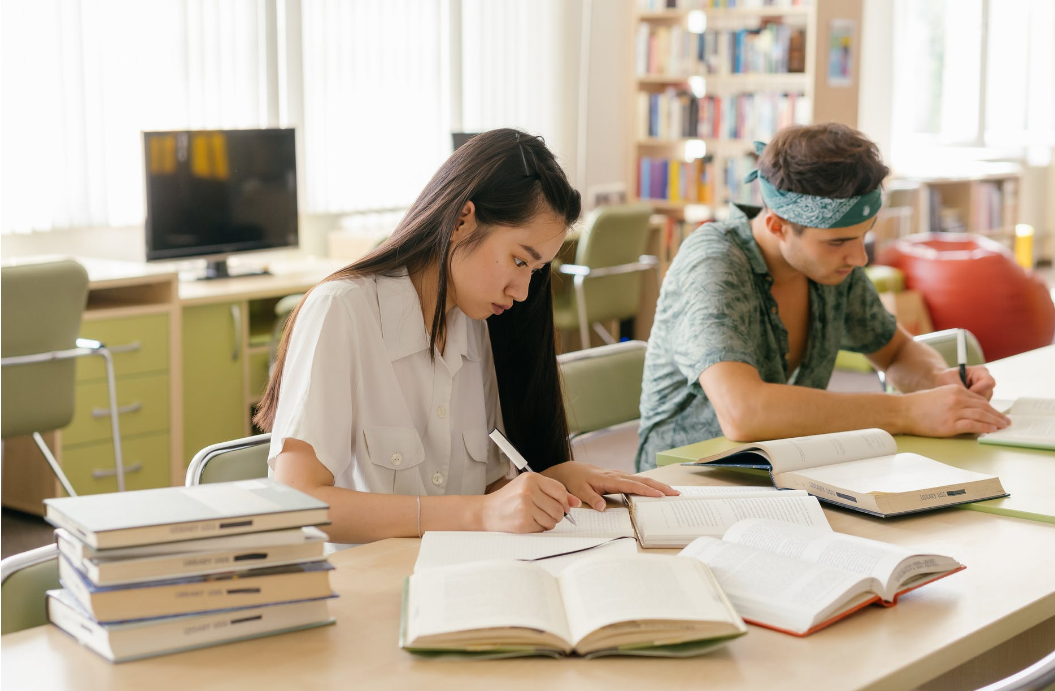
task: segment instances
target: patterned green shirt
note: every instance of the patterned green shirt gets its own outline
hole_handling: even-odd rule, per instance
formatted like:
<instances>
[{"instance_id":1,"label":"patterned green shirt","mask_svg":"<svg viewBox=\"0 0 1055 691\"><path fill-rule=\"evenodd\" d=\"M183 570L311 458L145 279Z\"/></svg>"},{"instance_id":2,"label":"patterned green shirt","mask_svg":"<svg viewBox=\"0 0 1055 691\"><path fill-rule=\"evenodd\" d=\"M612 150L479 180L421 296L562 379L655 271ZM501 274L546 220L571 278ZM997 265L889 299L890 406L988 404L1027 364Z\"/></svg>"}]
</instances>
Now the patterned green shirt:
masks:
<instances>
[{"instance_id":1,"label":"patterned green shirt","mask_svg":"<svg viewBox=\"0 0 1055 691\"><path fill-rule=\"evenodd\" d=\"M636 463L638 471L655 467L657 452L720 436L722 432L714 408L699 383L701 373L716 362L743 362L757 369L762 381L826 389L839 349L871 354L889 343L896 331L896 320L883 306L872 283L861 268L856 268L840 285L828 286L809 281L809 332L803 360L795 373L787 372L788 335L770 290L773 280L752 233L750 218L734 206L728 221L706 225L692 234L681 246L664 279L646 355L640 410L639 446ZM745 207L753 219L759 210Z\"/></svg>"}]
</instances>

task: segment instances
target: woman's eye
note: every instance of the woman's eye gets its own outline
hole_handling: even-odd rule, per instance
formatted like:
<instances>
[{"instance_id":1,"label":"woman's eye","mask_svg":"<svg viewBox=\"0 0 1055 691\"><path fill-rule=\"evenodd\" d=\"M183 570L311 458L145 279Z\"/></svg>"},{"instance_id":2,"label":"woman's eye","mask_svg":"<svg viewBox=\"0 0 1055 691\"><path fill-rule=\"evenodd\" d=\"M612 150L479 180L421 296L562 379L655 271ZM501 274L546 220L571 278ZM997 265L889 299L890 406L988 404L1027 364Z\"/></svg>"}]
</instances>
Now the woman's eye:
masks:
<instances>
[{"instance_id":1,"label":"woman's eye","mask_svg":"<svg viewBox=\"0 0 1055 691\"><path fill-rule=\"evenodd\" d=\"M835 241L833 241L829 242L829 244L834 247L839 247L843 246L844 242L845 241L839 240Z\"/></svg>"},{"instance_id":2,"label":"woman's eye","mask_svg":"<svg viewBox=\"0 0 1055 691\"><path fill-rule=\"evenodd\" d=\"M527 266L527 263L521 259L516 257L514 257L514 262L516 267L519 268L523 268Z\"/></svg>"}]
</instances>

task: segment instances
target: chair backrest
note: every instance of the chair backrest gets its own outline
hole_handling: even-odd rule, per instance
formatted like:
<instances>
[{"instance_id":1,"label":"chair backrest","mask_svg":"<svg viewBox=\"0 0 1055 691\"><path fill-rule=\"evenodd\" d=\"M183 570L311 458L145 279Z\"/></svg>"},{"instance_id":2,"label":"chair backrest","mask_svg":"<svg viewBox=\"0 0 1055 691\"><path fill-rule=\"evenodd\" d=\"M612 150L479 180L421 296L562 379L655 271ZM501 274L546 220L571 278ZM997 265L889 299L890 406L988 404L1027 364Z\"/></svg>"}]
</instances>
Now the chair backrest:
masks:
<instances>
[{"instance_id":1,"label":"chair backrest","mask_svg":"<svg viewBox=\"0 0 1055 691\"><path fill-rule=\"evenodd\" d=\"M74 260L2 267L0 274L0 354L3 358L71 349L75 347L88 294L88 274L81 265ZM3 438L53 430L66 426L72 421L74 411L75 361L71 359L27 365L6 366L2 368L0 423Z\"/></svg>"},{"instance_id":2,"label":"chair backrest","mask_svg":"<svg viewBox=\"0 0 1055 691\"><path fill-rule=\"evenodd\" d=\"M594 269L634 263L645 253L652 208L646 204L601 206L590 214L578 242L575 263ZM591 322L630 318L637 314L640 299L641 271L622 275L587 278L584 287L586 298L586 314Z\"/></svg>"},{"instance_id":3,"label":"chair backrest","mask_svg":"<svg viewBox=\"0 0 1055 691\"><path fill-rule=\"evenodd\" d=\"M0 562L0 626L0 634L4 635L47 623L45 596L45 591L60 588L58 573L58 550L54 543L43 547L7 557Z\"/></svg>"},{"instance_id":4,"label":"chair backrest","mask_svg":"<svg viewBox=\"0 0 1055 691\"><path fill-rule=\"evenodd\" d=\"M268 468L267 464L271 434L266 433L207 446L197 453L188 467L185 482L186 486L268 477Z\"/></svg>"},{"instance_id":5,"label":"chair backrest","mask_svg":"<svg viewBox=\"0 0 1055 691\"><path fill-rule=\"evenodd\" d=\"M564 400L570 432L573 436L609 427L638 418L643 370L647 344L642 341L630 341L562 354L557 357L564 384Z\"/></svg>"},{"instance_id":6,"label":"chair backrest","mask_svg":"<svg viewBox=\"0 0 1055 691\"><path fill-rule=\"evenodd\" d=\"M947 365L952 367L957 365L957 333L960 329L949 329L941 331L924 334L914 337L917 342L925 343L935 349L944 359ZM975 336L966 329L967 365L980 365L985 363L985 358L980 344Z\"/></svg>"}]
</instances>

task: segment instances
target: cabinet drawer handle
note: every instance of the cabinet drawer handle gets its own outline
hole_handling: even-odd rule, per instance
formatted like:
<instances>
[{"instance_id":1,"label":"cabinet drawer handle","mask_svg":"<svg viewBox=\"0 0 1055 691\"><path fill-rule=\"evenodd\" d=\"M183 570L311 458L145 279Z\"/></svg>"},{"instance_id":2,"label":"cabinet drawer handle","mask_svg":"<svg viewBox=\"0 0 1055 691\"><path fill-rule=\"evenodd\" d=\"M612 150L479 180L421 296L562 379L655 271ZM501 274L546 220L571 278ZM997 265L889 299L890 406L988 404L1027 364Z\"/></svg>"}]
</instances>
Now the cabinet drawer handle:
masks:
<instances>
[{"instance_id":1,"label":"cabinet drawer handle","mask_svg":"<svg viewBox=\"0 0 1055 691\"><path fill-rule=\"evenodd\" d=\"M117 353L136 352L142 349L142 345L140 341L134 341L134 342L118 346L108 347L111 353Z\"/></svg>"},{"instance_id":2,"label":"cabinet drawer handle","mask_svg":"<svg viewBox=\"0 0 1055 691\"><path fill-rule=\"evenodd\" d=\"M93 469L92 474L93 479L97 480L109 477L112 477L116 475L116 469ZM124 471L125 475L135 472L141 471L143 467L142 462L130 465L124 466Z\"/></svg>"},{"instance_id":3,"label":"cabinet drawer handle","mask_svg":"<svg viewBox=\"0 0 1055 691\"><path fill-rule=\"evenodd\" d=\"M139 411L143 407L141 402L135 402L122 407L117 407L118 414L125 414ZM111 411L107 408L93 408L90 415L94 418L106 418L110 417Z\"/></svg>"}]
</instances>

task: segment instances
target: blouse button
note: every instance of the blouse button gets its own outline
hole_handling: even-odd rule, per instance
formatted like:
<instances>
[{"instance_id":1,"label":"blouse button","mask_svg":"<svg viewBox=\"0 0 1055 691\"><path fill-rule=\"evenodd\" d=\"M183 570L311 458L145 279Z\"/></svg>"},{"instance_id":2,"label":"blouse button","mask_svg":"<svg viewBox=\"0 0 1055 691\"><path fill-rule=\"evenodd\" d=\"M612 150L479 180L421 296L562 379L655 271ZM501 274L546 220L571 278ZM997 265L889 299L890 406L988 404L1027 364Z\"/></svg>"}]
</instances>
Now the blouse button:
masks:
<instances>
[{"instance_id":1,"label":"blouse button","mask_svg":"<svg viewBox=\"0 0 1055 691\"><path fill-rule=\"evenodd\" d=\"M391 463L396 466L400 465L402 463L403 459L402 455L397 452L392 454L391 459Z\"/></svg>"},{"instance_id":2,"label":"blouse button","mask_svg":"<svg viewBox=\"0 0 1055 691\"><path fill-rule=\"evenodd\" d=\"M434 485L438 486L442 484L444 479L442 473L436 472L432 477L432 481Z\"/></svg>"},{"instance_id":3,"label":"blouse button","mask_svg":"<svg viewBox=\"0 0 1055 691\"><path fill-rule=\"evenodd\" d=\"M446 408L442 405L437 408L437 414L440 419L442 419L446 417Z\"/></svg>"}]
</instances>

